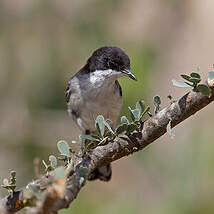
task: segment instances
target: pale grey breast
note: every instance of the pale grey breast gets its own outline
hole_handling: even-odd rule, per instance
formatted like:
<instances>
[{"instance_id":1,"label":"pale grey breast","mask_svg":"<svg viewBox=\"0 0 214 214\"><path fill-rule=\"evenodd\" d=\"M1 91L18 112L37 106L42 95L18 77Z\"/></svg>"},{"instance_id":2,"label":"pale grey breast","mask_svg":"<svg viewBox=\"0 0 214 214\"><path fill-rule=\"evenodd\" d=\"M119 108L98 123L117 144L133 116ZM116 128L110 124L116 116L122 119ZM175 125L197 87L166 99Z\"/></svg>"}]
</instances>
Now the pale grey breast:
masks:
<instances>
[{"instance_id":1,"label":"pale grey breast","mask_svg":"<svg viewBox=\"0 0 214 214\"><path fill-rule=\"evenodd\" d=\"M119 85L116 81L116 77L112 78L107 78L102 75L95 74L84 74L89 76L79 75L77 74L71 79L70 83L70 97L68 103L68 111L72 112L73 117L78 125L83 131L88 130L92 132L96 130L95 127L95 119L99 114L103 115L105 119L111 119L115 127L122 105L121 89Z\"/></svg>"}]
</instances>

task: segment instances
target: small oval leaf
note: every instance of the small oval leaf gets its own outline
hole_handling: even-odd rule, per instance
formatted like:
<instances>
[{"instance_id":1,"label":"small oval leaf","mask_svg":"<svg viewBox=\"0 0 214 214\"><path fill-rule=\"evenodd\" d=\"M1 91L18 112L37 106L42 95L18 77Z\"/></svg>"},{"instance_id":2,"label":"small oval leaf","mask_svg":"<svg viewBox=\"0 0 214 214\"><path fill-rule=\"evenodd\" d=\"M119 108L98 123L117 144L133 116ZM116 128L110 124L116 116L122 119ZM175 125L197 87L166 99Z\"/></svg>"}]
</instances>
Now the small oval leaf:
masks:
<instances>
[{"instance_id":1,"label":"small oval leaf","mask_svg":"<svg viewBox=\"0 0 214 214\"><path fill-rule=\"evenodd\" d=\"M70 157L71 157L70 150L70 148L67 142L62 140L57 143L57 147L60 153L65 156Z\"/></svg>"},{"instance_id":2,"label":"small oval leaf","mask_svg":"<svg viewBox=\"0 0 214 214\"><path fill-rule=\"evenodd\" d=\"M116 129L116 134L118 135L124 132L125 132L128 127L128 125L126 124L121 124L123 125L119 125Z\"/></svg>"},{"instance_id":3,"label":"small oval leaf","mask_svg":"<svg viewBox=\"0 0 214 214\"><path fill-rule=\"evenodd\" d=\"M121 123L124 124L130 124L130 123L126 116L122 116L121 119Z\"/></svg>"},{"instance_id":4,"label":"small oval leaf","mask_svg":"<svg viewBox=\"0 0 214 214\"><path fill-rule=\"evenodd\" d=\"M193 78L201 79L200 74L198 73L193 72L189 75Z\"/></svg>"},{"instance_id":5,"label":"small oval leaf","mask_svg":"<svg viewBox=\"0 0 214 214\"><path fill-rule=\"evenodd\" d=\"M210 97L211 94L211 90L207 85L203 84L199 84L197 87L198 90L204 95Z\"/></svg>"},{"instance_id":6,"label":"small oval leaf","mask_svg":"<svg viewBox=\"0 0 214 214\"><path fill-rule=\"evenodd\" d=\"M50 163L51 167L55 169L57 166L57 159L54 155L50 155L49 158Z\"/></svg>"},{"instance_id":7,"label":"small oval leaf","mask_svg":"<svg viewBox=\"0 0 214 214\"><path fill-rule=\"evenodd\" d=\"M177 87L181 87L185 88L188 87L192 87L186 83L182 81L172 80L173 85Z\"/></svg>"},{"instance_id":8,"label":"small oval leaf","mask_svg":"<svg viewBox=\"0 0 214 214\"><path fill-rule=\"evenodd\" d=\"M134 109L132 112L135 118L135 120L139 120L141 115L141 111L138 109Z\"/></svg>"},{"instance_id":9,"label":"small oval leaf","mask_svg":"<svg viewBox=\"0 0 214 214\"><path fill-rule=\"evenodd\" d=\"M99 126L99 129L98 130L101 136L104 136L105 127L104 122L105 121L103 116L102 115L98 115L96 119L96 124L98 128Z\"/></svg>"},{"instance_id":10,"label":"small oval leaf","mask_svg":"<svg viewBox=\"0 0 214 214\"><path fill-rule=\"evenodd\" d=\"M106 121L105 122L109 124L111 127L113 124L113 123L110 119L106 119Z\"/></svg>"}]
</instances>

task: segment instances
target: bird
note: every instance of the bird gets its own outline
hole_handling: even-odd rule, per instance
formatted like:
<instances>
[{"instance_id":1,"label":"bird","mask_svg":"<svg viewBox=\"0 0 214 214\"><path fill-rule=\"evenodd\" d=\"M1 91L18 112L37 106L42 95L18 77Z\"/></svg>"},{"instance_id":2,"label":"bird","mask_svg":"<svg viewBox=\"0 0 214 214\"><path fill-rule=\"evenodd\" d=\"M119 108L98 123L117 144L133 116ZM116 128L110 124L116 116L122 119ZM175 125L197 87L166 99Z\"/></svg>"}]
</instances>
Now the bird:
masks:
<instances>
[{"instance_id":1,"label":"bird","mask_svg":"<svg viewBox=\"0 0 214 214\"><path fill-rule=\"evenodd\" d=\"M70 80L66 89L66 99L69 115L71 115L73 119L83 134L96 134L95 121L98 115L102 115L106 119L110 119L112 122L112 127L115 128L120 112L122 105L122 89L118 81L118 78L126 76L134 80L137 80L134 74L130 70L130 60L125 51L118 47L114 46L104 46L94 51L85 64ZM88 179L91 180L99 179L103 181L109 181L111 178L112 172L110 164L99 168L92 172Z\"/></svg>"}]
</instances>

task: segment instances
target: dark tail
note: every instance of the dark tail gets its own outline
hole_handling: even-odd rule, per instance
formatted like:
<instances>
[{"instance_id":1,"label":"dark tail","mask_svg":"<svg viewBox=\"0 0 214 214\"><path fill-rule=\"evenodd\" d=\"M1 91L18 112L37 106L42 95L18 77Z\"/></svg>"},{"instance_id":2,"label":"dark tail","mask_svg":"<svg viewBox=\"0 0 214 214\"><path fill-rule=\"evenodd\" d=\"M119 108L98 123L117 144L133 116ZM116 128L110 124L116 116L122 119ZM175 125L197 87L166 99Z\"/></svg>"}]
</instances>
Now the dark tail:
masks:
<instances>
[{"instance_id":1,"label":"dark tail","mask_svg":"<svg viewBox=\"0 0 214 214\"><path fill-rule=\"evenodd\" d=\"M106 182L110 180L112 175L112 171L111 166L109 163L108 165L101 167L95 170L89 175L88 180L93 180L98 179L103 181L107 181Z\"/></svg>"},{"instance_id":2,"label":"dark tail","mask_svg":"<svg viewBox=\"0 0 214 214\"><path fill-rule=\"evenodd\" d=\"M89 174L88 180L94 180L99 179L99 180L108 182L111 179L112 173L111 165L109 164L107 165L94 170L90 175ZM91 134L89 130L85 130L85 133L86 135L90 135Z\"/></svg>"}]
</instances>

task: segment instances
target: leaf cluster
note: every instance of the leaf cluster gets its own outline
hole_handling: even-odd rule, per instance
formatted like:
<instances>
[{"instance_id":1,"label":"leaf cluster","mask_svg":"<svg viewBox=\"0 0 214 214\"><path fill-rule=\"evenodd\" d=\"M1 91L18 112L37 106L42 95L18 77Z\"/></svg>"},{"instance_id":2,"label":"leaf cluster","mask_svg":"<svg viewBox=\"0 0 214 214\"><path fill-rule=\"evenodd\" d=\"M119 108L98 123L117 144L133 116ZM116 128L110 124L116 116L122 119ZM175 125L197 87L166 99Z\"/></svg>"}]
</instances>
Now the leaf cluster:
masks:
<instances>
[{"instance_id":1,"label":"leaf cluster","mask_svg":"<svg viewBox=\"0 0 214 214\"><path fill-rule=\"evenodd\" d=\"M211 95L211 89L208 85L204 84L201 84L200 67L199 69L198 67L197 72L193 72L189 75L183 74L180 76L185 80L183 81L172 80L174 86L186 88L184 87L194 87L192 88L196 89L204 95L210 97ZM214 78L214 72L212 71L210 71L208 80L209 79L213 80Z\"/></svg>"},{"instance_id":2,"label":"leaf cluster","mask_svg":"<svg viewBox=\"0 0 214 214\"><path fill-rule=\"evenodd\" d=\"M126 116L122 116L120 120L120 124L114 129L112 124L113 124L111 120L107 119L105 119L102 115L98 115L95 121L95 126L97 131L97 135L81 135L81 139L84 144L86 148L86 151L96 148L97 146L104 145L107 141L108 138L114 139L117 135L124 134L128 135L138 128L139 125L143 122L143 118L145 114L149 112L150 107L145 107L144 101L138 101L136 104L135 110L128 106L128 110L130 115L131 120L129 120Z\"/></svg>"},{"instance_id":3,"label":"leaf cluster","mask_svg":"<svg viewBox=\"0 0 214 214\"><path fill-rule=\"evenodd\" d=\"M13 194L14 190L15 192L16 184L16 171L11 171L10 173L10 177L8 180L7 178L3 179L3 184L1 186L6 189L8 190L9 194Z\"/></svg>"}]
</instances>

